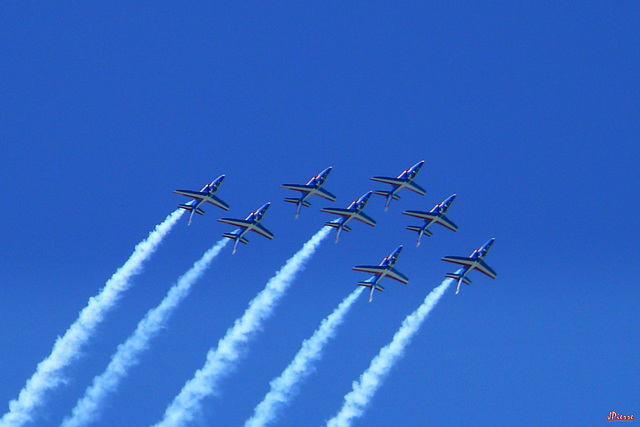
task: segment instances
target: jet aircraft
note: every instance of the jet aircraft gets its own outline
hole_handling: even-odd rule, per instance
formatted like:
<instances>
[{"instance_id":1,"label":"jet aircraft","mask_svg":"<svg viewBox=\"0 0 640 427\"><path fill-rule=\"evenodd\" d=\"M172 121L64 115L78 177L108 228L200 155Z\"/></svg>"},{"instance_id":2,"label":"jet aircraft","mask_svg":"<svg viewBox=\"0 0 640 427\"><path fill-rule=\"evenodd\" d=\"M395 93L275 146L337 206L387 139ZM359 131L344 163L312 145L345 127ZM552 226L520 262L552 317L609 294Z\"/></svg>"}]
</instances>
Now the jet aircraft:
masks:
<instances>
[{"instance_id":1,"label":"jet aircraft","mask_svg":"<svg viewBox=\"0 0 640 427\"><path fill-rule=\"evenodd\" d=\"M386 198L385 211L388 210L391 199L400 200L400 196L396 194L401 188L406 188L419 194L424 196L427 191L415 183L413 181L425 161L423 160L403 172L397 178L389 177L381 177L375 176L371 178L371 180L390 184L393 188L389 191L375 191L375 194L385 196Z\"/></svg>"},{"instance_id":2,"label":"jet aircraft","mask_svg":"<svg viewBox=\"0 0 640 427\"><path fill-rule=\"evenodd\" d=\"M481 272L494 279L497 277L497 273L482 260L484 258L495 240L495 238L493 238L479 248L473 251L469 257L446 256L441 259L444 261L450 262L464 266L455 273L449 273L445 276L459 281L458 282L455 294L458 294L461 282L463 282L470 286L471 282L466 276L474 269L476 269Z\"/></svg>"},{"instance_id":3,"label":"jet aircraft","mask_svg":"<svg viewBox=\"0 0 640 427\"><path fill-rule=\"evenodd\" d=\"M312 195L316 195L324 198L330 201L335 201L336 197L325 189L321 188L332 169L332 167L328 167L317 175L311 178L305 185L301 184L284 184L280 187L301 192L302 194L300 198L285 198L285 202L295 203L297 205L296 210L296 218L298 218L301 206L308 207L312 205L305 199Z\"/></svg>"},{"instance_id":4,"label":"jet aircraft","mask_svg":"<svg viewBox=\"0 0 640 427\"><path fill-rule=\"evenodd\" d=\"M424 221L423 226L407 226L406 228L409 230L418 232L418 236L416 246L420 246L420 240L423 234L428 237L432 236L432 232L428 231L427 228L434 223L439 224L453 231L457 231L458 226L450 220L444 215L457 195L453 194L443 201L435 206L428 212L408 210L403 212L403 214L414 217L423 219Z\"/></svg>"},{"instance_id":5,"label":"jet aircraft","mask_svg":"<svg viewBox=\"0 0 640 427\"><path fill-rule=\"evenodd\" d=\"M225 177L225 175L223 174L210 183L204 186L200 191L180 190L175 190L174 193L190 197L194 199L190 204L179 204L178 207L192 212L189 217L188 225L191 225L192 217L194 212L203 215L204 211L199 207L205 203L210 203L225 210L229 210L229 205L214 195Z\"/></svg>"},{"instance_id":6,"label":"jet aircraft","mask_svg":"<svg viewBox=\"0 0 640 427\"><path fill-rule=\"evenodd\" d=\"M323 212L330 213L338 215L342 217L325 223L326 226L329 226L337 229L336 242L338 241L341 230L348 232L352 229L346 225L351 219L355 219L371 226L376 226L376 221L362 212L368 201L373 191L369 191L361 197L350 204L346 209L334 208L324 208L320 210Z\"/></svg>"},{"instance_id":7,"label":"jet aircraft","mask_svg":"<svg viewBox=\"0 0 640 427\"><path fill-rule=\"evenodd\" d=\"M382 278L387 277L394 279L404 284L408 283L409 279L401 273L397 271L394 267L396 263L403 246L401 245L389 255L384 258L378 266L357 266L353 267L353 270L366 272L374 274L373 276L366 280L358 283L358 285L371 288L369 302L373 301L372 300L374 290L384 291L384 289L379 283Z\"/></svg>"},{"instance_id":8,"label":"jet aircraft","mask_svg":"<svg viewBox=\"0 0 640 427\"><path fill-rule=\"evenodd\" d=\"M252 231L257 233L269 239L273 239L273 233L260 224L260 222L271 203L268 202L255 211L248 215L246 219L219 218L220 222L240 227L243 230L236 230L230 233L223 233L223 236L234 240L233 253L235 253L238 241L239 241L247 245L248 241L244 236L247 232Z\"/></svg>"}]
</instances>

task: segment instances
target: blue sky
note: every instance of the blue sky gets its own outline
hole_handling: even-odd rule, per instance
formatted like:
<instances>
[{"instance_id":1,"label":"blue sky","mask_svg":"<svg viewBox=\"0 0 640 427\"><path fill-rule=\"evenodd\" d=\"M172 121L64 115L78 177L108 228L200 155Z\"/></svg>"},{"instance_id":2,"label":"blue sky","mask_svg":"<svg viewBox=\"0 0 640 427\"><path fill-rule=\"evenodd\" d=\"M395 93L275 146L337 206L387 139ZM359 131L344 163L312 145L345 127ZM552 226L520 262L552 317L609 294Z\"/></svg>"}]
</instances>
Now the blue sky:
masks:
<instances>
[{"instance_id":1,"label":"blue sky","mask_svg":"<svg viewBox=\"0 0 640 427\"><path fill-rule=\"evenodd\" d=\"M0 237L3 242L0 297L0 402L7 406L85 305L155 226L185 200L171 192L178 188L198 189L224 172L228 176L217 194L232 206L227 214L212 206L188 228L183 217L82 352L84 356L67 370L69 383L50 394L36 425L58 425L150 307L156 307L172 284L230 228L216 221L222 216L243 217L269 200L273 203L263 222L276 236L272 242L256 235L233 256L227 246L104 408L100 425L147 425L159 421L165 408L268 279L331 217L318 209L328 206L344 207L370 189L385 187L368 179L374 175L395 175L423 158L427 162L415 181L428 190L424 197L407 192L385 212L383 198L373 197L365 211L379 222L375 229L359 223L335 245L332 235L323 242L255 340L237 370L221 384L221 395L205 400L201 425L241 425L307 337L364 276L351 270L353 265L376 263L402 243L406 246L396 267L410 278L409 286L386 282L386 291L358 301L292 404L281 413L280 425L319 425L337 412L352 384L400 325L452 268L439 259L445 255L466 255L493 236L497 239L486 261L499 273L496 281L474 273L472 285L445 294L356 425L492 425L503 423L596 425L611 411L638 414L640 335L638 331L638 202L640 31L640 6L635 2L551 4L461 2L443 5L408 2L398 5L356 3L300 5L292 3L213 5L117 2L103 5L2 4L0 16L0 139L4 142L0 162L6 207L0 213ZM426 210L453 193L459 194L447 215L461 227L456 234L440 227L416 249L403 209ZM338 196L334 205L318 198L294 220L294 207L281 200L294 194L278 187L285 182L303 182L331 164L326 188Z\"/></svg>"}]
</instances>

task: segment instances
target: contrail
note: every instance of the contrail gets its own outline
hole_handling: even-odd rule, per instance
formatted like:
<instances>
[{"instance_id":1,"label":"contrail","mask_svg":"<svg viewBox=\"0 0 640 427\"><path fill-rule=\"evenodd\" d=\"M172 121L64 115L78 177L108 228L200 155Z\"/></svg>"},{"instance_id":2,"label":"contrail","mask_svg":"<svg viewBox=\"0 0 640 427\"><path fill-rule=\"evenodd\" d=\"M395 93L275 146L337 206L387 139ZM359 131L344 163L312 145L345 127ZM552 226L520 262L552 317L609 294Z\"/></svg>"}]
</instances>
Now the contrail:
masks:
<instances>
[{"instance_id":1,"label":"contrail","mask_svg":"<svg viewBox=\"0 0 640 427\"><path fill-rule=\"evenodd\" d=\"M179 426L193 420L200 412L201 400L215 391L218 386L217 382L225 374L229 373L246 350L242 345L247 343L261 327L263 321L271 315L276 304L292 282L298 272L302 270L306 262L314 253L318 245L328 234L331 229L327 227L323 227L293 256L286 263L268 282L265 287L251 302L242 317L236 320L234 324L219 342L217 348L209 350L205 364L185 385L166 410L163 419L155 426Z\"/></svg>"},{"instance_id":2,"label":"contrail","mask_svg":"<svg viewBox=\"0 0 640 427\"><path fill-rule=\"evenodd\" d=\"M96 327L103 319L106 313L115 306L121 296L130 286L129 279L134 275L140 273L143 264L155 251L160 243L176 223L184 211L178 209L172 213L150 233L146 240L139 243L130 257L106 283L98 295L90 298L88 304L80 313L78 318L69 328L62 337L57 339L49 356L39 363L34 374L26 383L16 400L12 400L9 404L9 410L0 421L0 426L19 426L34 420L36 409L44 404L44 393L67 381L62 370L79 357L81 348L93 334Z\"/></svg>"},{"instance_id":3,"label":"contrail","mask_svg":"<svg viewBox=\"0 0 640 427\"><path fill-rule=\"evenodd\" d=\"M274 420L278 409L289 402L296 391L295 387L314 370L311 364L322 357L322 351L329 339L334 337L338 327L342 324L346 315L358 296L362 293L364 288L358 287L348 297L344 299L334 311L322 321L319 327L310 338L304 341L301 348L292 361L279 377L270 382L271 388L262 401L256 406L253 417L245 422L245 427L263 426Z\"/></svg>"},{"instance_id":4,"label":"contrail","mask_svg":"<svg viewBox=\"0 0 640 427\"><path fill-rule=\"evenodd\" d=\"M328 421L327 427L339 427L350 426L353 418L360 417L371 399L394 364L403 356L405 348L410 344L411 340L420 327L427 316L453 281L452 279L445 279L442 283L428 294L423 302L414 312L407 316L389 344L380 350L379 354L373 359L369 367L361 376L359 382L354 381L352 391L345 395L343 406L338 414Z\"/></svg>"},{"instance_id":5,"label":"contrail","mask_svg":"<svg viewBox=\"0 0 640 427\"><path fill-rule=\"evenodd\" d=\"M211 248L182 276L178 280L158 306L148 311L144 318L140 321L134 333L128 338L124 344L119 345L108 366L102 374L94 378L92 385L87 389L83 398L79 400L72 412L72 415L64 420L62 427L73 427L85 425L96 421L100 415L100 410L106 396L116 390L120 382L128 373L129 369L139 363L141 353L148 348L150 340L154 338L164 326L175 309L189 293L193 284L199 279L229 240L225 238L218 242Z\"/></svg>"}]
</instances>

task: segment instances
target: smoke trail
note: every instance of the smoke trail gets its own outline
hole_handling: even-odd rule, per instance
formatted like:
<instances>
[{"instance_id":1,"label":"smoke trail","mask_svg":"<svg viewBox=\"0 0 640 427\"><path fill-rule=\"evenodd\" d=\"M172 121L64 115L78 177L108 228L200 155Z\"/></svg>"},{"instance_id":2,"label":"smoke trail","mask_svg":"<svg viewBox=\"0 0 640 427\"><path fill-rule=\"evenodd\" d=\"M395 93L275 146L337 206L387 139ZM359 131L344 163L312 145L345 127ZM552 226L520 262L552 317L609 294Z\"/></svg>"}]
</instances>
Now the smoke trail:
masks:
<instances>
[{"instance_id":1,"label":"smoke trail","mask_svg":"<svg viewBox=\"0 0 640 427\"><path fill-rule=\"evenodd\" d=\"M312 372L313 368L309 365L321 358L323 348L329 339L334 337L338 326L342 324L347 313L356 299L365 288L359 287L346 297L330 315L323 320L320 326L309 339L304 341L301 348L292 361L279 377L271 381L271 388L262 401L255 408L253 417L245 423L245 427L263 426L275 419L277 410L290 401L296 391L294 387L302 380Z\"/></svg>"},{"instance_id":2,"label":"smoke trail","mask_svg":"<svg viewBox=\"0 0 640 427\"><path fill-rule=\"evenodd\" d=\"M163 419L157 426L173 426L182 425L194 419L199 413L202 399L214 392L217 388L219 379L225 374L229 373L243 353L241 346L249 341L261 327L263 321L271 315L279 299L289 287L295 276L304 266L306 262L314 253L318 245L328 234L331 229L327 227L323 227L293 256L286 263L268 282L265 287L251 302L242 317L236 320L233 326L219 342L217 348L209 350L205 364L186 384L166 410Z\"/></svg>"},{"instance_id":3,"label":"smoke trail","mask_svg":"<svg viewBox=\"0 0 640 427\"><path fill-rule=\"evenodd\" d=\"M88 304L81 312L77 320L71 325L62 338L57 338L50 355L38 364L36 371L20 392L17 400L12 400L9 404L9 410L0 421L0 426L18 426L34 420L35 412L38 407L44 404L44 394L65 382L66 378L61 371L81 355L80 350L90 337L107 312L114 307L122 295L130 286L129 279L134 275L140 273L143 264L155 251L161 242L178 220L184 211L178 209L171 214L150 233L146 240L139 243L130 257L106 283L98 295L90 298Z\"/></svg>"},{"instance_id":4,"label":"smoke trail","mask_svg":"<svg viewBox=\"0 0 640 427\"><path fill-rule=\"evenodd\" d=\"M121 379L127 375L130 368L139 362L140 354L148 348L150 340L154 338L164 326L175 309L189 293L193 284L199 279L229 240L225 238L217 243L205 253L201 259L194 263L193 267L178 279L176 283L157 307L151 309L139 323L135 331L124 344L119 345L108 366L102 374L94 378L92 385L87 389L83 398L79 400L71 415L64 420L63 427L74 427L84 425L97 420L101 406L107 394L116 391Z\"/></svg>"},{"instance_id":5,"label":"smoke trail","mask_svg":"<svg viewBox=\"0 0 640 427\"><path fill-rule=\"evenodd\" d=\"M338 414L327 423L327 427L340 427L349 426L353 418L360 417L371 399L394 364L403 356L405 348L409 345L413 336L419 329L425 319L444 293L453 280L445 279L442 283L428 294L424 301L414 312L407 316L389 344L380 350L379 354L373 359L369 367L361 376L359 382L354 381L352 391L345 395L343 406Z\"/></svg>"}]
</instances>

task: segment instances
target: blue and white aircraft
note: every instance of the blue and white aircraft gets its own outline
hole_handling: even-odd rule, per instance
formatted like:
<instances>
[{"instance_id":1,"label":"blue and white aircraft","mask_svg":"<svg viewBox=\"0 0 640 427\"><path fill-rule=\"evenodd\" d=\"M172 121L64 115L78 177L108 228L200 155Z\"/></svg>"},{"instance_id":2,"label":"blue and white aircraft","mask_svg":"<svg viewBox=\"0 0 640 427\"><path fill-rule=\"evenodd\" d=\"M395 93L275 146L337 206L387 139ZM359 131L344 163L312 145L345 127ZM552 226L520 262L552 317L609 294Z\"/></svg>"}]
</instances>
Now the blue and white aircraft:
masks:
<instances>
[{"instance_id":1,"label":"blue and white aircraft","mask_svg":"<svg viewBox=\"0 0 640 427\"><path fill-rule=\"evenodd\" d=\"M458 281L457 287L455 293L458 294L460 285L463 282L470 286L471 282L466 276L474 269L476 269L481 272L494 279L497 277L497 273L482 260L484 258L495 240L495 238L493 238L479 248L473 251L469 257L446 256L441 259L444 261L450 262L464 266L455 273L450 273L446 274L446 277L454 279Z\"/></svg>"},{"instance_id":2,"label":"blue and white aircraft","mask_svg":"<svg viewBox=\"0 0 640 427\"><path fill-rule=\"evenodd\" d=\"M444 215L457 195L453 194L443 201L435 206L428 212L408 210L403 212L403 214L414 217L423 219L424 221L423 226L407 226L406 228L409 230L418 232L418 237L416 246L420 246L420 240L423 234L428 237L432 237L432 232L428 231L427 228L434 223L439 224L453 231L457 231L458 226L450 220Z\"/></svg>"},{"instance_id":3,"label":"blue and white aircraft","mask_svg":"<svg viewBox=\"0 0 640 427\"><path fill-rule=\"evenodd\" d=\"M200 191L180 190L175 190L174 193L186 196L195 199L191 204L179 204L178 207L187 210L191 211L188 224L189 226L191 224L192 218L194 212L203 215L204 211L199 207L205 203L210 203L225 210L229 210L229 205L214 195L225 177L225 175L223 174L210 183L204 186Z\"/></svg>"},{"instance_id":4,"label":"blue and white aircraft","mask_svg":"<svg viewBox=\"0 0 640 427\"><path fill-rule=\"evenodd\" d=\"M375 191L375 194L385 196L386 198L385 211L388 210L389 204L391 199L400 200L400 197L396 194L401 188L406 188L419 194L424 195L426 194L426 190L413 182L417 174L425 162L424 160L419 162L410 168L402 172L397 178L389 177L381 177L375 176L371 178L371 180L390 184L393 188L389 191Z\"/></svg>"},{"instance_id":5,"label":"blue and white aircraft","mask_svg":"<svg viewBox=\"0 0 640 427\"><path fill-rule=\"evenodd\" d=\"M391 278L405 284L409 282L408 278L394 268L393 268L396 263L403 246L401 245L389 255L384 258L378 266L357 266L353 267L353 270L371 273L374 275L366 280L358 283L359 286L369 287L371 289L370 293L369 302L373 301L372 300L374 290L384 291L384 289L379 283L382 278L387 277Z\"/></svg>"},{"instance_id":6,"label":"blue and white aircraft","mask_svg":"<svg viewBox=\"0 0 640 427\"><path fill-rule=\"evenodd\" d=\"M230 233L223 233L223 236L231 239L235 241L232 253L235 253L238 241L239 241L247 245L248 241L244 236L247 232L252 231L257 233L269 239L273 239L273 233L260 224L260 222L271 203L269 201L257 210L253 212L245 219L220 218L218 221L228 224L236 226L243 230L236 230Z\"/></svg>"},{"instance_id":7,"label":"blue and white aircraft","mask_svg":"<svg viewBox=\"0 0 640 427\"><path fill-rule=\"evenodd\" d=\"M296 210L296 218L298 218L301 206L310 207L311 205L306 199L313 194L324 198L330 201L335 201L336 197L325 189L321 188L332 169L332 167L328 167L317 175L311 178L305 185L301 184L284 184L280 187L302 192L304 194L299 198L285 198L285 202L295 203L297 205Z\"/></svg>"},{"instance_id":8,"label":"blue and white aircraft","mask_svg":"<svg viewBox=\"0 0 640 427\"><path fill-rule=\"evenodd\" d=\"M371 226L376 226L376 221L362 212L368 201L373 191L369 191L361 197L350 204L347 209L333 208L324 208L320 210L323 212L330 213L338 215L342 217L325 223L326 226L332 227L337 229L336 242L338 241L341 230L348 232L352 229L346 225L351 219L355 219Z\"/></svg>"}]
</instances>

